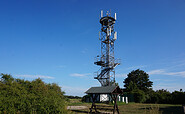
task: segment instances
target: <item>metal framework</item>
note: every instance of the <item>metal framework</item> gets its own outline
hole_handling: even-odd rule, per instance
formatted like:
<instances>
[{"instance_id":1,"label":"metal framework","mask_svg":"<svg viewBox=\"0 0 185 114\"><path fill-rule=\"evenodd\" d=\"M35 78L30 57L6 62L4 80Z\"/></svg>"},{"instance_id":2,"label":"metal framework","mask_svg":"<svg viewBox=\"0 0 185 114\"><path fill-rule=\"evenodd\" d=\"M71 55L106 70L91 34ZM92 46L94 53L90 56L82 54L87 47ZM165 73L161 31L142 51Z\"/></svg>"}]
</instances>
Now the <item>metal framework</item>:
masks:
<instances>
[{"instance_id":1,"label":"metal framework","mask_svg":"<svg viewBox=\"0 0 185 114\"><path fill-rule=\"evenodd\" d=\"M102 86L108 86L115 85L115 72L114 68L118 65L120 64L119 59L116 60L114 56L114 42L117 38L117 32L114 31L114 26L116 19L116 14L115 12L115 17L111 17L111 13L109 12L107 12L106 16L103 16L103 11L101 11L101 17L100 21L101 25L101 30L99 34L99 39L101 42L101 56L97 56L95 61L94 64L101 66L100 70L96 72L96 77L93 78L97 79L100 82Z\"/></svg>"}]
</instances>

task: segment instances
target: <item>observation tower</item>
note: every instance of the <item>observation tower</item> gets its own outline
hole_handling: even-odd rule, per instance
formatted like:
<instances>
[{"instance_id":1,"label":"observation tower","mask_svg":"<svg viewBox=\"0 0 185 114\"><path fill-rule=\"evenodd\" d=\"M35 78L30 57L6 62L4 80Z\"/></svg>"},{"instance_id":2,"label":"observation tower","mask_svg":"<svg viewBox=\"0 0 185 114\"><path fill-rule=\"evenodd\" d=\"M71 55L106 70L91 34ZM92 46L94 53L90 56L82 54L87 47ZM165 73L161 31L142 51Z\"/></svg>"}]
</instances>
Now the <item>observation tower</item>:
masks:
<instances>
[{"instance_id":1,"label":"observation tower","mask_svg":"<svg viewBox=\"0 0 185 114\"><path fill-rule=\"evenodd\" d=\"M100 17L101 31L99 33L99 39L101 42L101 55L96 57L95 56L95 60L94 64L100 66L101 68L96 72L95 73L96 76L93 78L96 79L100 82L102 86L110 86L115 85L115 67L118 65L120 65L120 59L115 59L114 54L114 42L116 41L117 37L117 33L114 29L114 25L116 21L116 14L115 12L114 17L112 17L110 12L107 11L106 16L103 16L103 11L101 11L101 19Z\"/></svg>"}]
</instances>

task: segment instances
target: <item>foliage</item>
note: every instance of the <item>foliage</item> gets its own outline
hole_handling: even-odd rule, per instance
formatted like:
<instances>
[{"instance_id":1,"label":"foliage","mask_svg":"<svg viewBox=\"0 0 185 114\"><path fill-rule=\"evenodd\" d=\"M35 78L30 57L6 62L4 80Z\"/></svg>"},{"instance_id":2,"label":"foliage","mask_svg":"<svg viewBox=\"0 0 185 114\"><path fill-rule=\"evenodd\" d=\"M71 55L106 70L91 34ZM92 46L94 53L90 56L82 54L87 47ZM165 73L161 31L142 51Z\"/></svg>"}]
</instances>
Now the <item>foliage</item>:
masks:
<instances>
[{"instance_id":1,"label":"foliage","mask_svg":"<svg viewBox=\"0 0 185 114\"><path fill-rule=\"evenodd\" d=\"M135 90L131 92L130 93L134 95L134 101L138 103L142 103L146 101L146 97L145 93L141 90L137 89L138 90Z\"/></svg>"},{"instance_id":2,"label":"foliage","mask_svg":"<svg viewBox=\"0 0 185 114\"><path fill-rule=\"evenodd\" d=\"M173 93L170 95L172 95L171 99L173 104L185 104L185 92L182 92L182 90L178 91L171 92Z\"/></svg>"},{"instance_id":3,"label":"foliage","mask_svg":"<svg viewBox=\"0 0 185 114\"><path fill-rule=\"evenodd\" d=\"M128 87L127 85L127 89L126 90L130 92L136 90L138 90L138 88L136 84L137 83L135 83L132 81L130 81Z\"/></svg>"},{"instance_id":4,"label":"foliage","mask_svg":"<svg viewBox=\"0 0 185 114\"><path fill-rule=\"evenodd\" d=\"M45 83L40 79L39 78L32 81L29 81L21 79L14 79L11 75L5 74L1 74L0 87L0 112L9 113L60 113L64 114L68 113L66 107L66 102L63 94L65 93L63 92L62 92L60 87L56 84L55 83L51 84L47 84Z\"/></svg>"},{"instance_id":5,"label":"foliage","mask_svg":"<svg viewBox=\"0 0 185 114\"><path fill-rule=\"evenodd\" d=\"M151 87L152 87L153 81L152 83L149 79L149 75L145 72L143 70L137 69L138 70L134 70L126 76L129 76L122 82L125 83L124 88L125 86L127 90L130 91L134 90L135 89L139 89L145 92Z\"/></svg>"},{"instance_id":6,"label":"foliage","mask_svg":"<svg viewBox=\"0 0 185 114\"><path fill-rule=\"evenodd\" d=\"M146 102L146 100L150 97L149 94L151 92L148 92L152 90L151 89L150 87L152 87L153 81L152 83L149 79L149 75L145 72L142 70L136 69L138 70L134 70L126 76L129 76L122 82L125 83L124 87L125 87L127 92L134 95L134 98L135 102L142 103L142 102Z\"/></svg>"},{"instance_id":7,"label":"foliage","mask_svg":"<svg viewBox=\"0 0 185 114\"><path fill-rule=\"evenodd\" d=\"M81 101L83 102L87 102L87 98L89 101L91 97L88 93L88 95L85 95L83 96Z\"/></svg>"},{"instance_id":8,"label":"foliage","mask_svg":"<svg viewBox=\"0 0 185 114\"><path fill-rule=\"evenodd\" d=\"M154 91L149 94L150 97L148 98L146 102L151 103L167 103L165 104L170 103L171 103L171 93L169 91L162 89L160 90Z\"/></svg>"},{"instance_id":9,"label":"foliage","mask_svg":"<svg viewBox=\"0 0 185 114\"><path fill-rule=\"evenodd\" d=\"M137 69L138 70L133 70L132 72L127 75L128 76L123 82L125 83L124 87L126 87L126 92L127 92L134 95L134 98L135 102L142 103L152 103L169 104L185 104L185 92L181 91L183 90L181 88L180 91L175 91L171 93L168 91L163 89L154 91L151 87L152 87L153 81L152 83L149 79L149 75L145 72L141 70Z\"/></svg>"},{"instance_id":10,"label":"foliage","mask_svg":"<svg viewBox=\"0 0 185 114\"><path fill-rule=\"evenodd\" d=\"M65 95L66 98L71 99L81 99L83 97L75 96L69 96Z\"/></svg>"},{"instance_id":11,"label":"foliage","mask_svg":"<svg viewBox=\"0 0 185 114\"><path fill-rule=\"evenodd\" d=\"M169 91L162 89L161 90L157 90L155 91L151 94L149 99L147 99L147 102L149 103L153 103L168 104L185 104L185 92L179 91L175 91L171 93Z\"/></svg>"}]
</instances>

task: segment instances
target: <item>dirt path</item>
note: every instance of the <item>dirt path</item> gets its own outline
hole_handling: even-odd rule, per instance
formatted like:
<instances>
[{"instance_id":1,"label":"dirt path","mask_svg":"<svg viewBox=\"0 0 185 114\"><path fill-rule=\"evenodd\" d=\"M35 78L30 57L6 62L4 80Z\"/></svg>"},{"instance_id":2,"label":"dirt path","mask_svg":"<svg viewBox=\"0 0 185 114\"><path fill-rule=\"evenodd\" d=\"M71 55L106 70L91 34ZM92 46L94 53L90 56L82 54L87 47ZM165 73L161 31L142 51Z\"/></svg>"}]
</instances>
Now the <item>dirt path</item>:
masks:
<instances>
[{"instance_id":1,"label":"dirt path","mask_svg":"<svg viewBox=\"0 0 185 114\"><path fill-rule=\"evenodd\" d=\"M76 110L87 109L89 107L85 106L68 106L67 109L70 110Z\"/></svg>"}]
</instances>

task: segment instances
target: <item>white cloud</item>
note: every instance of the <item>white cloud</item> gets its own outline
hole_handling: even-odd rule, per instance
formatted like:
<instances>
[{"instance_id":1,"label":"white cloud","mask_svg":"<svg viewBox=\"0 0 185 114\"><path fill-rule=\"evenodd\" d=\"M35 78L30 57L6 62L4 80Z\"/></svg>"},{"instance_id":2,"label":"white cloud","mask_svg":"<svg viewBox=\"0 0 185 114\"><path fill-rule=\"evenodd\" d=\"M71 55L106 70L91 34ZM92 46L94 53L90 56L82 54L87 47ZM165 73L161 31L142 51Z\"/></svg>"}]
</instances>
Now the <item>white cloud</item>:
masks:
<instances>
[{"instance_id":1,"label":"white cloud","mask_svg":"<svg viewBox=\"0 0 185 114\"><path fill-rule=\"evenodd\" d=\"M90 75L90 73L81 74L79 73L72 73L74 74L70 74L70 76L77 77L86 77Z\"/></svg>"},{"instance_id":2,"label":"white cloud","mask_svg":"<svg viewBox=\"0 0 185 114\"><path fill-rule=\"evenodd\" d=\"M80 96L84 96L86 91L87 91L88 88L85 88L73 86L61 86L62 92L63 90L66 94L67 95Z\"/></svg>"},{"instance_id":3,"label":"white cloud","mask_svg":"<svg viewBox=\"0 0 185 114\"><path fill-rule=\"evenodd\" d=\"M158 74L163 75L178 76L184 77L185 79L185 71L175 72L167 72L166 70L162 69L156 69L158 70L154 70L147 72L149 75L154 75Z\"/></svg>"},{"instance_id":4,"label":"white cloud","mask_svg":"<svg viewBox=\"0 0 185 114\"><path fill-rule=\"evenodd\" d=\"M119 78L121 77L126 78L127 76L127 74L116 74L115 76Z\"/></svg>"},{"instance_id":5,"label":"white cloud","mask_svg":"<svg viewBox=\"0 0 185 114\"><path fill-rule=\"evenodd\" d=\"M132 70L141 69L147 67L147 65L140 65L136 66L133 66L125 68L123 67L119 68L121 67L117 68L116 72L117 71L122 71L120 72L125 71L129 71L130 72Z\"/></svg>"},{"instance_id":6,"label":"white cloud","mask_svg":"<svg viewBox=\"0 0 185 114\"><path fill-rule=\"evenodd\" d=\"M185 78L185 71L180 71L182 72L167 72L164 74L169 75L173 75L180 76Z\"/></svg>"},{"instance_id":7,"label":"white cloud","mask_svg":"<svg viewBox=\"0 0 185 114\"><path fill-rule=\"evenodd\" d=\"M149 75L160 74L162 74L166 71L162 69L156 69L158 70L154 70L147 72Z\"/></svg>"},{"instance_id":8,"label":"white cloud","mask_svg":"<svg viewBox=\"0 0 185 114\"><path fill-rule=\"evenodd\" d=\"M33 78L39 78L50 79L54 79L54 77L50 76L38 75L14 75L18 77Z\"/></svg>"},{"instance_id":9,"label":"white cloud","mask_svg":"<svg viewBox=\"0 0 185 114\"><path fill-rule=\"evenodd\" d=\"M153 88L155 90L163 89L167 89L168 91L172 92L176 90L179 91L181 89L185 90L185 87L181 85L177 85L175 82L175 84L171 83L169 84L162 84L154 85Z\"/></svg>"}]
</instances>

